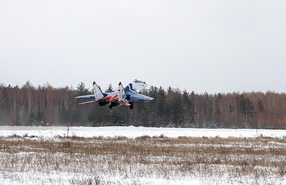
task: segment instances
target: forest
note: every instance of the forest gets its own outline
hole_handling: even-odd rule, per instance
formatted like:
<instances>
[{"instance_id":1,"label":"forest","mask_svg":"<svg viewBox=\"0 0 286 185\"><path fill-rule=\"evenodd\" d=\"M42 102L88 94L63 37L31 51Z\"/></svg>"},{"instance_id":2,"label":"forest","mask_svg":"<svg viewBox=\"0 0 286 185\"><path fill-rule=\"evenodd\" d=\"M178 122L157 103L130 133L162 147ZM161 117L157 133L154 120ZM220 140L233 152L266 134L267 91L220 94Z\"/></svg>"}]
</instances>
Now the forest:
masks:
<instances>
[{"instance_id":1,"label":"forest","mask_svg":"<svg viewBox=\"0 0 286 185\"><path fill-rule=\"evenodd\" d=\"M108 106L101 107L96 103L81 105L75 97L79 95L92 94L85 86L83 82L79 83L76 89L69 87L59 88L55 88L48 84L42 86L34 87L29 81L21 87L0 84L0 125L27 126L67 125L74 126L134 126L157 127L183 127L206 128L267 128L286 129L286 93L264 92L240 92L211 94L206 93L202 94L184 91L170 87L166 89L159 87L152 86L141 93L155 98L151 101L140 101L134 102L134 109L130 110L127 106L119 106L109 110ZM114 90L111 85L104 91L109 92Z\"/></svg>"}]
</instances>

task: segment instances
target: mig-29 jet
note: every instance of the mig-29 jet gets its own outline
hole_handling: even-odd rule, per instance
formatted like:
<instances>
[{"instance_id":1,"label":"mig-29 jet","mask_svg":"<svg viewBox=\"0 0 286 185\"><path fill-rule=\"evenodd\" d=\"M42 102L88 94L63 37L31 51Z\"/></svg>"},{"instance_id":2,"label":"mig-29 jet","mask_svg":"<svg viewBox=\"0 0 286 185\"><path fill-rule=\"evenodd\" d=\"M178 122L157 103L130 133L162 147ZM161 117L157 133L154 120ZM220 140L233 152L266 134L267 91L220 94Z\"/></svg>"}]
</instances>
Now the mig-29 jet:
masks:
<instances>
[{"instance_id":1,"label":"mig-29 jet","mask_svg":"<svg viewBox=\"0 0 286 185\"><path fill-rule=\"evenodd\" d=\"M131 83L129 83L124 89L121 81L119 84L118 91L116 91L108 93L103 93L99 87L94 81L93 84L93 90L94 94L89 95L77 96L76 99L85 98L90 100L85 102L79 103L82 104L86 104L91 103L98 102L100 106L104 106L108 104L110 109L119 105L122 105L129 106L130 109L133 109L133 101L142 100L153 100L153 98L139 93L140 89L141 90L148 86L147 85L146 83L139 80L135 80Z\"/></svg>"}]
</instances>

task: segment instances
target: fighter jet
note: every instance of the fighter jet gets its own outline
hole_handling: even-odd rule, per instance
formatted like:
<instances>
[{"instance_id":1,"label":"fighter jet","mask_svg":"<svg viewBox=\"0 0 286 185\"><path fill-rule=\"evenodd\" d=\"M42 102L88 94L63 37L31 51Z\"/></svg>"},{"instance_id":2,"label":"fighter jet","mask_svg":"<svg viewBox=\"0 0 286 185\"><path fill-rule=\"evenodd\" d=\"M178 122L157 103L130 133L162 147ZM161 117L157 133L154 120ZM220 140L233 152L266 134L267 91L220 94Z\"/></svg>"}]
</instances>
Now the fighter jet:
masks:
<instances>
[{"instance_id":1,"label":"fighter jet","mask_svg":"<svg viewBox=\"0 0 286 185\"><path fill-rule=\"evenodd\" d=\"M98 102L99 105L102 106L108 105L110 109L119 105L123 105L127 106L131 109L133 109L133 103L134 101L143 100L153 100L153 98L139 93L139 91L147 87L146 83L139 80L135 80L131 83L130 83L124 88L121 82L119 83L118 87L118 91L116 91L108 93L103 93L99 87L94 81L93 84L93 90L94 94L88 95L79 96L75 97L78 99L82 98L89 99L89 101L83 102L78 104L85 104Z\"/></svg>"}]
</instances>

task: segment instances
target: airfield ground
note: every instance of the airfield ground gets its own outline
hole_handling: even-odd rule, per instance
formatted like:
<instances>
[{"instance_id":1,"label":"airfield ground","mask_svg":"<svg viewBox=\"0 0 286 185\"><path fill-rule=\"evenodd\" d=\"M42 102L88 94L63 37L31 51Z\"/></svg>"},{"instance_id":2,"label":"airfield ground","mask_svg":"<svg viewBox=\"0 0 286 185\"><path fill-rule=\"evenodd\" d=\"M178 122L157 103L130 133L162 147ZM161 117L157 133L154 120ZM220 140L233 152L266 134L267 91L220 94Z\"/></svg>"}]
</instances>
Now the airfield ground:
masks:
<instances>
[{"instance_id":1,"label":"airfield ground","mask_svg":"<svg viewBox=\"0 0 286 185\"><path fill-rule=\"evenodd\" d=\"M96 184L192 184L286 184L286 138L280 138L264 137L244 138L194 137L186 137L182 136L175 138L165 137L164 135L152 137L147 135L134 138L120 137L92 137L88 138L73 136L68 138L59 136L52 138L48 138L29 135L21 136L14 135L0 137L0 181L2 185L13 184L75 184L79 185Z\"/></svg>"}]
</instances>

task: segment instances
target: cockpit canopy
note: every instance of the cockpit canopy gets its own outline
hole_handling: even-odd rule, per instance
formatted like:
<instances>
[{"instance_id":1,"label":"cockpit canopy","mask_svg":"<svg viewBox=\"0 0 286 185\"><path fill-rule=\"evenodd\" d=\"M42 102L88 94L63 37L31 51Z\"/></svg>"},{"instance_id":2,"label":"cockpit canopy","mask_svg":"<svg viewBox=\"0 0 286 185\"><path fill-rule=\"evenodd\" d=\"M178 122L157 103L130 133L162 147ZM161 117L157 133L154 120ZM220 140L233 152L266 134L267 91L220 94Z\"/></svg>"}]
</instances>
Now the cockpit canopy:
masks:
<instances>
[{"instance_id":1,"label":"cockpit canopy","mask_svg":"<svg viewBox=\"0 0 286 185\"><path fill-rule=\"evenodd\" d=\"M133 82L136 83L141 83L146 84L146 83L140 80L135 79Z\"/></svg>"},{"instance_id":2,"label":"cockpit canopy","mask_svg":"<svg viewBox=\"0 0 286 185\"><path fill-rule=\"evenodd\" d=\"M132 83L132 85L134 89L134 90L139 91L140 91L146 88L147 86L148 85L144 82L140 80L135 79Z\"/></svg>"}]
</instances>

